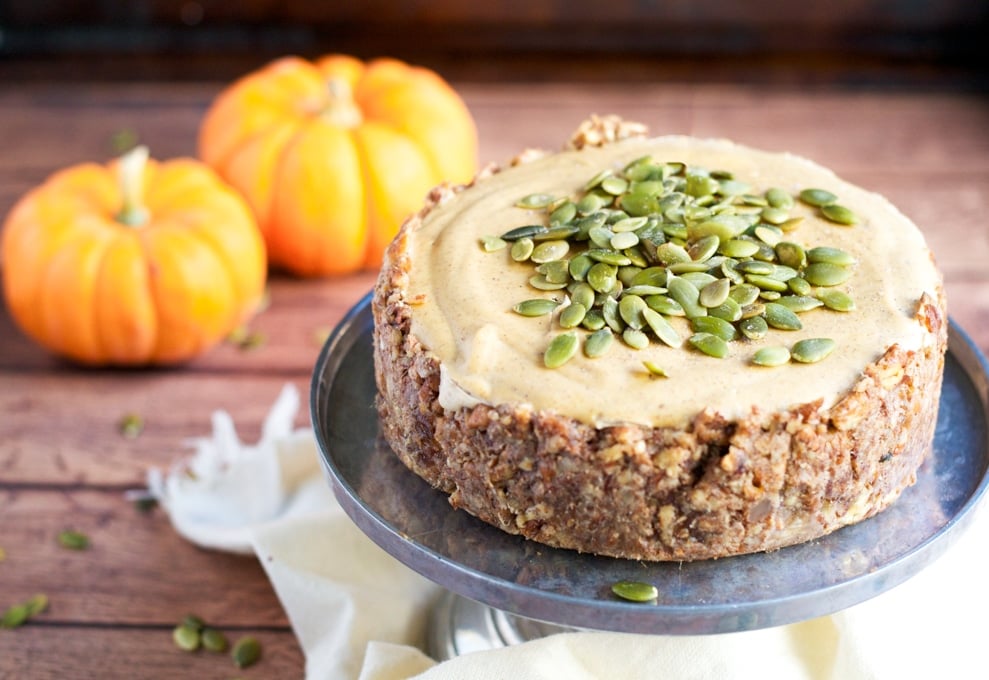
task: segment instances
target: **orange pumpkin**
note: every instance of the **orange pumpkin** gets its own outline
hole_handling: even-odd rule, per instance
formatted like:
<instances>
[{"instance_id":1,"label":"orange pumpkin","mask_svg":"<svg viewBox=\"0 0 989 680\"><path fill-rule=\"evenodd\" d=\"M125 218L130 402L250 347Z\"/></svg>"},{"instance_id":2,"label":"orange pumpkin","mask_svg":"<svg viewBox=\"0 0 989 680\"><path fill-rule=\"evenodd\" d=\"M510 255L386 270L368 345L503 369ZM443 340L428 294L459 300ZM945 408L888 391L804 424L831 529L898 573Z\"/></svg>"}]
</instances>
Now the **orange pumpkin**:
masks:
<instances>
[{"instance_id":1,"label":"orange pumpkin","mask_svg":"<svg viewBox=\"0 0 989 680\"><path fill-rule=\"evenodd\" d=\"M199 156L245 196L253 208L268 248L270 262L304 276L341 274L379 266L384 250L405 218L420 207L429 190L442 181L467 182L474 174L477 163L477 137L474 121L459 95L435 72L391 59L379 59L365 63L349 56L331 55L313 62L286 56L239 80L220 93L205 115L199 137Z\"/></svg>"},{"instance_id":2,"label":"orange pumpkin","mask_svg":"<svg viewBox=\"0 0 989 680\"><path fill-rule=\"evenodd\" d=\"M147 150L140 146L118 161L105 165L89 163L63 169L21 198L6 219L0 244L4 294L12 317L28 336L56 353L86 364L111 365L169 364L189 359L221 340L258 308L265 284L266 260L263 242L247 203L208 167L195 159L182 159L161 163L147 159Z\"/></svg>"}]
</instances>

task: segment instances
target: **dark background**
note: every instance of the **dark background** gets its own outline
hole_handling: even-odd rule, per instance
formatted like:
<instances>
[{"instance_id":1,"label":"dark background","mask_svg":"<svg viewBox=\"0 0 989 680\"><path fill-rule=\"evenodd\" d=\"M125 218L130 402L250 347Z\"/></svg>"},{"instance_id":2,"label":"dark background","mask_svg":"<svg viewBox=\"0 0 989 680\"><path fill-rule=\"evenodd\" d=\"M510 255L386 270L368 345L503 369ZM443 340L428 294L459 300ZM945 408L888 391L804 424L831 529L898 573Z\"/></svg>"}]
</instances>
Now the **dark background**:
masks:
<instances>
[{"instance_id":1,"label":"dark background","mask_svg":"<svg viewBox=\"0 0 989 680\"><path fill-rule=\"evenodd\" d=\"M785 79L790 72L818 73L829 82L944 85L986 88L986 79L978 65L984 59L989 11L987 0L748 0L673 0L665 2L626 0L540 0L471 2L464 0L334 2L277 0L0 0L0 67L5 80L27 80L44 73L107 79L227 79L269 59L290 53L311 57L328 52L343 52L366 58L387 54L433 67L455 78L545 80L567 78L622 80L698 79L725 80Z\"/></svg>"}]
</instances>

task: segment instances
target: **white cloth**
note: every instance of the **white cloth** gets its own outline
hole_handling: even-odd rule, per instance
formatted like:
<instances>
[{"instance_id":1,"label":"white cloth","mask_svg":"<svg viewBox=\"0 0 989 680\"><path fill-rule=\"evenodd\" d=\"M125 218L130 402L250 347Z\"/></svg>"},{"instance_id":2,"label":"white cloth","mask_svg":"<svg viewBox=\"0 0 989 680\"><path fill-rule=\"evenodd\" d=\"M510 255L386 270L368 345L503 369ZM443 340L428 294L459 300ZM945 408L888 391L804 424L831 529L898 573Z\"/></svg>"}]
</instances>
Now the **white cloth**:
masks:
<instances>
[{"instance_id":1,"label":"white cloth","mask_svg":"<svg viewBox=\"0 0 989 680\"><path fill-rule=\"evenodd\" d=\"M151 485L181 534L204 546L239 551L253 547L286 611L305 655L307 680L558 680L642 679L687 680L907 680L914 678L989 677L989 666L984 659L984 612L989 611L989 513L980 511L969 528L941 558L912 579L871 600L832 615L797 624L740 633L705 636L656 636L587 632L561 634L499 650L470 654L437 664L421 651L427 613L440 589L399 563L367 539L342 512L317 468L317 455L311 430L290 430L297 402L286 389L274 407L258 446L239 446L231 422L214 415L214 440L197 440L197 462L179 464ZM245 507L247 489L264 501ZM264 456L278 460L274 467Z\"/></svg>"}]
</instances>

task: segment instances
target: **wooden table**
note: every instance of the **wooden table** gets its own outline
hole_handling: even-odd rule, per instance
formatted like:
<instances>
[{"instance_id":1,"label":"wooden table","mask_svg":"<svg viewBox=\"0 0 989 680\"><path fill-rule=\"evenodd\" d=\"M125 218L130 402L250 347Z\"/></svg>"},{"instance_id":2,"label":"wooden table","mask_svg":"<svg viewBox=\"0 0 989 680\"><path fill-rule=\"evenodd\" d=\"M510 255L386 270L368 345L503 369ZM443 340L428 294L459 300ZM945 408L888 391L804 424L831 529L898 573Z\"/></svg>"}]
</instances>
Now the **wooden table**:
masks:
<instances>
[{"instance_id":1,"label":"wooden table","mask_svg":"<svg viewBox=\"0 0 989 680\"><path fill-rule=\"evenodd\" d=\"M308 380L323 336L372 285L373 272L338 279L306 281L275 274L270 282L271 305L251 325L266 341L251 351L227 344L181 368L168 370L87 370L59 361L26 340L0 307L0 549L0 609L40 592L50 596L49 610L19 629L0 631L0 677L302 677L304 658L274 593L255 559L200 550L176 536L162 512L139 513L124 492L143 486L148 467L163 467L188 452L187 439L208 434L212 410L228 409L245 441L256 441L265 412L287 381L308 395ZM769 150L791 150L830 166L847 179L887 195L924 230L946 276L950 313L987 353L989 345L989 97L977 91L930 86L884 88L876 78L869 87L800 73L743 84L677 77L666 83L604 79L532 82L500 80L489 73L483 81L464 75L453 80L477 119L483 160L503 161L525 146L557 147L586 114L614 112L648 123L653 132L727 137ZM192 154L199 118L221 83L205 79L181 82L87 82L76 78L0 84L0 214L6 214L16 198L57 169L76 162L108 158L114 134L130 129L160 157ZM187 613L197 614L232 637L252 633L263 643L264 659L239 674L225 655L181 653L173 644L170 630ZM91 548L80 552L60 548L55 535L71 527L89 535ZM132 411L145 417L144 431L133 440L119 433L118 420Z\"/></svg>"}]
</instances>

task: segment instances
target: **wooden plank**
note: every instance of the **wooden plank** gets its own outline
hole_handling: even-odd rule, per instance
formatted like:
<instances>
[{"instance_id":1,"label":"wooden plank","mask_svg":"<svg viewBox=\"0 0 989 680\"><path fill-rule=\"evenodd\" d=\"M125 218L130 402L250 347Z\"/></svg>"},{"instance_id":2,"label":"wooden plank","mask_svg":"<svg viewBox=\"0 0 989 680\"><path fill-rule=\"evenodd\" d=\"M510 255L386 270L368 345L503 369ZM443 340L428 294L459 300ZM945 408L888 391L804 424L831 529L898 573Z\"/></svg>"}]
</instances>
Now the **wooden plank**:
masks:
<instances>
[{"instance_id":1,"label":"wooden plank","mask_svg":"<svg viewBox=\"0 0 989 680\"><path fill-rule=\"evenodd\" d=\"M86 624L170 627L192 612L214 625L286 629L289 623L257 558L201 549L179 537L161 510L142 514L119 491L0 489L0 544L6 552L0 583L0 609L42 592L50 598L50 609L38 619L47 624ZM91 546L85 550L68 550L57 543L57 534L69 528L87 534Z\"/></svg>"},{"instance_id":2,"label":"wooden plank","mask_svg":"<svg viewBox=\"0 0 989 680\"><path fill-rule=\"evenodd\" d=\"M229 655L200 650L192 654L179 650L171 640L171 628L139 629L122 627L92 628L79 625L56 626L30 624L13 631L0 631L0 677L52 680L70 677L74 680L132 680L136 678L285 678L302 678L304 671L304 658L296 640L290 631L244 628L228 629L223 632L233 641L247 634L256 637L262 646L262 657L255 665L245 669L237 669Z\"/></svg>"}]
</instances>

